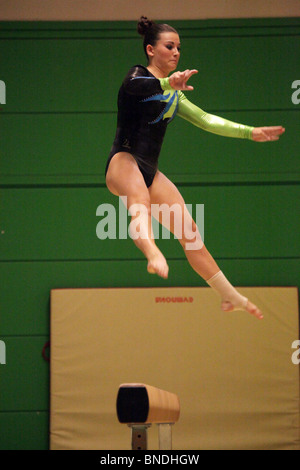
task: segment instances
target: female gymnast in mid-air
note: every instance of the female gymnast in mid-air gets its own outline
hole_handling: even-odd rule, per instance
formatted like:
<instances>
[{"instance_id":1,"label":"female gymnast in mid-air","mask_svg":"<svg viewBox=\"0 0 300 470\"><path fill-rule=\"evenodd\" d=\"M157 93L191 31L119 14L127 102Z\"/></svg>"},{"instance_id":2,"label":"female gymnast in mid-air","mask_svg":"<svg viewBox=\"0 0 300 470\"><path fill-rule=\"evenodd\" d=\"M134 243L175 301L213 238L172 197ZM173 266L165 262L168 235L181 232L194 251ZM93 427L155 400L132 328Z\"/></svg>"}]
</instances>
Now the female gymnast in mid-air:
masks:
<instances>
[{"instance_id":1,"label":"female gymnast in mid-air","mask_svg":"<svg viewBox=\"0 0 300 470\"><path fill-rule=\"evenodd\" d=\"M165 258L157 246L152 232L151 217L156 216L150 208L166 204L171 208L174 204L182 208L169 218L168 229L176 235L176 227L182 227L180 242L191 266L221 297L221 307L223 311L244 310L262 320L263 315L259 308L241 294L232 286L202 242L198 228L187 210L182 196L176 187L158 168L158 158L167 126L176 114L206 131L228 137L249 139L258 142L278 140L285 130L282 126L262 127L252 127L232 122L205 112L190 102L182 91L194 90L187 83L191 76L197 73L195 69L169 74L177 68L180 55L180 38L175 29L166 24L158 24L142 16L138 23L138 31L144 38L144 48L148 61L147 67L136 65L130 69L121 86L118 97L118 116L116 136L106 166L106 184L111 193L125 200L133 222L138 215L140 236L133 238L136 245L148 259L147 272L155 273L164 278L168 277L168 266ZM134 214L130 212L130 207L141 207L146 209ZM157 217L160 222L164 223L161 212ZM197 242L190 249L192 241Z\"/></svg>"}]
</instances>

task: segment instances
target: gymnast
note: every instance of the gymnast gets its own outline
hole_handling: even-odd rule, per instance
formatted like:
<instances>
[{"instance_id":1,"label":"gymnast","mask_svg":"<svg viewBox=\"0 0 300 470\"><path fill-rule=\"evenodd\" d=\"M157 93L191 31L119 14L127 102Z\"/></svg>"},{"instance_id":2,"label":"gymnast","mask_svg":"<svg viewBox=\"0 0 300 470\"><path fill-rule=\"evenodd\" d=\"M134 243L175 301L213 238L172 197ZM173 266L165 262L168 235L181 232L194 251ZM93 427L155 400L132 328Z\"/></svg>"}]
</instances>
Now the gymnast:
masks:
<instances>
[{"instance_id":1,"label":"gymnast","mask_svg":"<svg viewBox=\"0 0 300 470\"><path fill-rule=\"evenodd\" d=\"M110 192L126 201L132 223L138 216L140 236L131 238L148 260L147 271L167 279L169 269L166 259L155 243L152 229L151 216L155 217L165 226L161 213L155 214L151 208L166 204L170 207L181 207L181 211L174 212L169 220L167 228L176 235L176 227L182 227L180 241L190 266L221 296L221 309L225 311L244 310L261 320L264 316L259 308L235 289L227 279L203 243L196 224L187 210L182 196L177 188L158 168L158 159L167 125L177 115L206 131L227 137L249 139L257 142L276 141L285 130L282 126L252 127L236 123L208 113L191 103L182 92L194 89L186 82L199 71L194 69L174 72L170 75L177 67L180 55L180 39L176 30L167 24L156 23L142 16L138 23L138 33L144 37L143 44L148 63L147 67L136 65L130 69L121 86L118 96L118 108L117 131L105 170L107 186ZM137 205L142 209L138 213L130 210ZM194 241L193 249L189 248Z\"/></svg>"}]
</instances>

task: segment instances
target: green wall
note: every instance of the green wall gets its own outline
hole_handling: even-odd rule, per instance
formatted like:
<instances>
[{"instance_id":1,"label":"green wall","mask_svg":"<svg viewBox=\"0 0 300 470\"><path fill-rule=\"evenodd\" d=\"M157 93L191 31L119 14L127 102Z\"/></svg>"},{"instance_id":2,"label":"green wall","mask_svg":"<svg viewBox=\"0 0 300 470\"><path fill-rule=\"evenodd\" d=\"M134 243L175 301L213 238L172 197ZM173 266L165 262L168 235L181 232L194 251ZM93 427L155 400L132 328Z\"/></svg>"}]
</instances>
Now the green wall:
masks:
<instances>
[{"instance_id":1,"label":"green wall","mask_svg":"<svg viewBox=\"0 0 300 470\"><path fill-rule=\"evenodd\" d=\"M46 23L1 22L0 35L0 79L6 83L6 104L0 105L1 138L0 205L0 338L6 344L6 365L0 365L0 449L47 449L49 418L49 364L41 357L42 348L49 339L49 293L52 288L81 287L157 286L201 286L206 284L190 269L177 240L161 240L157 242L170 264L170 279L164 280L147 274L145 261L131 240L99 240L96 235L96 208L103 203L119 203L104 186L104 168L115 132L117 91L130 65L145 63L141 42L134 22ZM249 125L284 125L287 133L277 142L263 144L221 137L206 133L177 118L169 127L160 158L160 168L178 185L188 204L205 204L205 243L234 285L261 286L299 286L299 165L300 105L292 102L292 83L300 77L300 18L273 19L184 21L171 22L180 32L182 44L180 69L197 68L200 73L192 79L195 90L187 96L205 110Z\"/></svg>"}]
</instances>

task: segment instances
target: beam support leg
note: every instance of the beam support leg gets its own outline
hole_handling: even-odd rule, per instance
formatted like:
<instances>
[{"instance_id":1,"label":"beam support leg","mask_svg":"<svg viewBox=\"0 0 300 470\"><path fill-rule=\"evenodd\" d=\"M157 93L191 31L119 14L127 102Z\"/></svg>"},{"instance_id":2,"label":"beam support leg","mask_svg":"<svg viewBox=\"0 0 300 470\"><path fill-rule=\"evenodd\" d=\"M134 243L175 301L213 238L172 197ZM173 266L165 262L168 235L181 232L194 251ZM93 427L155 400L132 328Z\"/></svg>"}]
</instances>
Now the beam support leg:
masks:
<instances>
[{"instance_id":1,"label":"beam support leg","mask_svg":"<svg viewBox=\"0 0 300 470\"><path fill-rule=\"evenodd\" d=\"M131 446L132 450L147 450L148 447L147 430L150 426L151 425L128 425L131 429Z\"/></svg>"},{"instance_id":2,"label":"beam support leg","mask_svg":"<svg viewBox=\"0 0 300 470\"><path fill-rule=\"evenodd\" d=\"M172 450L172 424L158 424L158 430L159 446L159 450Z\"/></svg>"}]
</instances>

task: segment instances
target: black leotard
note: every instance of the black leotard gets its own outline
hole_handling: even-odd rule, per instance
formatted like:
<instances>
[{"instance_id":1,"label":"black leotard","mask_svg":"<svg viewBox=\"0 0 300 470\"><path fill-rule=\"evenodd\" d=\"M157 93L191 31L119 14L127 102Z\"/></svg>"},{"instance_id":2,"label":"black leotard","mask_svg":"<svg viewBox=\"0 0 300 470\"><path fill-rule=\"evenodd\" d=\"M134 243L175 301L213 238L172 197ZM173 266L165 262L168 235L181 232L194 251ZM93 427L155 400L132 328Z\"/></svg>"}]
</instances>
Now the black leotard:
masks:
<instances>
[{"instance_id":1,"label":"black leotard","mask_svg":"<svg viewBox=\"0 0 300 470\"><path fill-rule=\"evenodd\" d=\"M118 97L118 115L116 136L108 158L105 173L106 174L110 161L115 154L121 151L130 153L135 159L144 178L147 187L151 186L158 167L158 160L161 147L168 123L175 117L176 113L194 125L202 129L219 135L238 138L252 139L252 132L254 128L246 125L236 123L208 113L191 103L181 91L174 90L170 85L168 78L155 78L145 66L137 65L130 69L121 86Z\"/></svg>"},{"instance_id":2,"label":"black leotard","mask_svg":"<svg viewBox=\"0 0 300 470\"><path fill-rule=\"evenodd\" d=\"M178 95L177 91L170 108L168 101L170 93L166 92L162 89L160 80L155 78L144 66L136 65L130 69L121 86L118 96L118 110L117 129L115 139L106 166L106 173L111 159L115 154L122 151L130 153L134 157L145 180L147 187L151 185L158 167L158 159L167 125L174 117L177 109ZM172 116L167 117L168 111L173 106Z\"/></svg>"}]
</instances>

